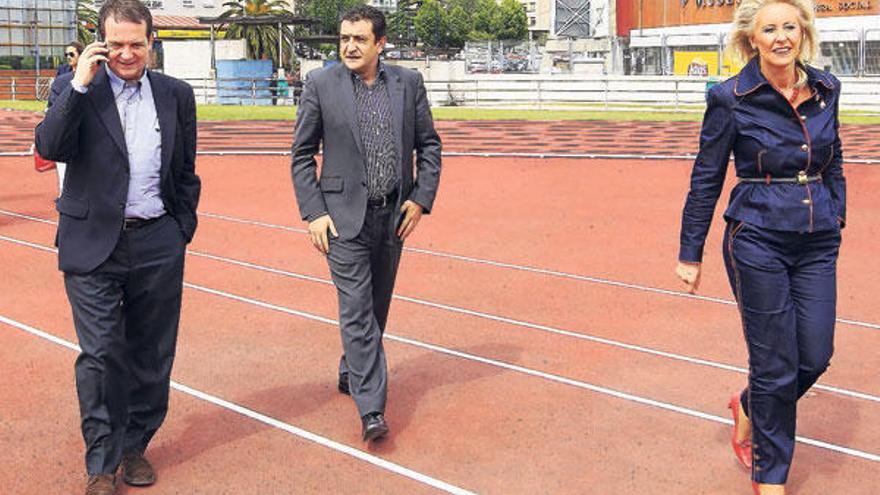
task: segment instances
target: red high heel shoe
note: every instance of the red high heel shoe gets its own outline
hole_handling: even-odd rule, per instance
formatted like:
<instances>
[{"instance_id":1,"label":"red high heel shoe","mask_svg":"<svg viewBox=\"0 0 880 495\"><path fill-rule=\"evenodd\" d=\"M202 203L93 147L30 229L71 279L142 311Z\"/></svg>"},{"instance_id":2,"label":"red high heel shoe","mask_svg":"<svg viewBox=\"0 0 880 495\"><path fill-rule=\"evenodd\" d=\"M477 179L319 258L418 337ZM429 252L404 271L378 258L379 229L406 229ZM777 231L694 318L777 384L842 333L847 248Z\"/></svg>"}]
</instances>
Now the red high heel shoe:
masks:
<instances>
[{"instance_id":1,"label":"red high heel shoe","mask_svg":"<svg viewBox=\"0 0 880 495\"><path fill-rule=\"evenodd\" d=\"M734 424L731 442L733 450L738 461L746 470L751 470L752 460L752 448L751 439L746 439L742 441L737 441L736 437L739 424L739 413L741 405L739 394L735 394L730 400L728 407L732 413ZM754 486L757 494L757 485Z\"/></svg>"}]
</instances>

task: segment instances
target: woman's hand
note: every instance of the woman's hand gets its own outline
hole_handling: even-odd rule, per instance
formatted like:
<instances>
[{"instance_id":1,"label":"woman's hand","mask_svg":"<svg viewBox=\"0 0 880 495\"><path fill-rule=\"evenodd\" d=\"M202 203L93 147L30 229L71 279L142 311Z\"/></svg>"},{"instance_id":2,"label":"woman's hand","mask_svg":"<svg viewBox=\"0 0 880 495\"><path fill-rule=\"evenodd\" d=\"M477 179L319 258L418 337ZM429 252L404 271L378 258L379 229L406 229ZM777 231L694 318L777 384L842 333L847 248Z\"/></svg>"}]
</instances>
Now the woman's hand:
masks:
<instances>
[{"instance_id":1,"label":"woman's hand","mask_svg":"<svg viewBox=\"0 0 880 495\"><path fill-rule=\"evenodd\" d=\"M675 270L676 274L685 284L689 293L694 294L698 288L700 283L701 269L701 264L699 263L685 262L679 261Z\"/></svg>"}]
</instances>

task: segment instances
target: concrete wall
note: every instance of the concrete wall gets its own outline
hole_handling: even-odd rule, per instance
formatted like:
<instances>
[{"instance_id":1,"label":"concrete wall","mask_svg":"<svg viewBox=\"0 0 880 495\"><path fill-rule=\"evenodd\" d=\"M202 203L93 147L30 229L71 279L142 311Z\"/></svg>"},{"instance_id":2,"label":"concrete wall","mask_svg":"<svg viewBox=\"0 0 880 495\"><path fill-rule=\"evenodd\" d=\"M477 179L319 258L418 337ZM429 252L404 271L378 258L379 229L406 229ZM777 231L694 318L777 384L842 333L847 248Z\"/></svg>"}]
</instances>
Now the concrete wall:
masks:
<instances>
[{"instance_id":1,"label":"concrete wall","mask_svg":"<svg viewBox=\"0 0 880 495\"><path fill-rule=\"evenodd\" d=\"M210 40L167 40L162 43L164 54L164 73L180 79L192 79L211 78L211 53ZM240 60L246 57L244 40L216 40L216 60Z\"/></svg>"}]
</instances>

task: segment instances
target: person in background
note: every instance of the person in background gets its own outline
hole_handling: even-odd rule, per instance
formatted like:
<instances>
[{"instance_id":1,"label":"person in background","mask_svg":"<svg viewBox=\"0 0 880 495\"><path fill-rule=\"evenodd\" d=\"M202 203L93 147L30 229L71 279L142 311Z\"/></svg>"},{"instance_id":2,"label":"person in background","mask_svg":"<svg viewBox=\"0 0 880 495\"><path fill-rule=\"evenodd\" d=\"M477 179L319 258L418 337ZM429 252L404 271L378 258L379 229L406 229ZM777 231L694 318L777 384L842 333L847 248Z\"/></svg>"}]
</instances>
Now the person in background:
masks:
<instances>
[{"instance_id":1,"label":"person in background","mask_svg":"<svg viewBox=\"0 0 880 495\"><path fill-rule=\"evenodd\" d=\"M84 49L84 45L78 41L72 41L65 47L64 54L66 63L62 64L57 68L56 77L71 72L75 72L79 58Z\"/></svg>"},{"instance_id":2,"label":"person in background","mask_svg":"<svg viewBox=\"0 0 880 495\"><path fill-rule=\"evenodd\" d=\"M834 75L807 65L819 45L811 0L742 0L736 10L729 44L747 63L739 74L711 88L683 215L677 274L691 293L699 287L704 243L725 178L729 157L733 151L738 184L733 188L727 210L723 252L729 281L738 304L749 355L748 386L728 402L735 422L731 442L737 459L751 472L754 494L784 494L795 445L795 431L798 401L827 369L832 355L836 313L836 266L846 214L846 191L838 116L841 83Z\"/></svg>"}]
</instances>

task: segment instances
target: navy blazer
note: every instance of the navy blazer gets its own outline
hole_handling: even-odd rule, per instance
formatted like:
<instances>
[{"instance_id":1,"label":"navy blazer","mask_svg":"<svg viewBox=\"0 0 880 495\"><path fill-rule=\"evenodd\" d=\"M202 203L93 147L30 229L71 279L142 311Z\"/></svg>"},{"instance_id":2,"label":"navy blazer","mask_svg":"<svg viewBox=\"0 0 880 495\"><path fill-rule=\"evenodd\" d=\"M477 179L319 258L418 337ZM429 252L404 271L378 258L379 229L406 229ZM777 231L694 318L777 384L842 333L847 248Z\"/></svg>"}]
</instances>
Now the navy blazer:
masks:
<instances>
[{"instance_id":1,"label":"navy blazer","mask_svg":"<svg viewBox=\"0 0 880 495\"><path fill-rule=\"evenodd\" d=\"M129 166L123 130L105 67L101 66L85 94L74 91L71 84L73 72L57 77L52 86L46 115L36 129L36 148L43 158L67 163L63 192L56 202L56 208L60 214L56 240L59 251L59 268L64 272L85 273L92 271L109 257L116 245L123 226L129 179ZM160 191L165 210L176 220L185 241L191 241L197 225L196 210L200 194L200 179L195 173L196 139L196 109L193 90L187 83L148 70L160 127L161 147Z\"/></svg>"},{"instance_id":2,"label":"navy blazer","mask_svg":"<svg viewBox=\"0 0 880 495\"><path fill-rule=\"evenodd\" d=\"M846 189L842 166L842 153L839 135L838 107L841 82L830 73L808 66L804 67L808 77L807 87L815 95L795 108L764 78L756 56L737 75L710 89L700 137L700 149L693 168L689 193L683 210L679 261L701 262L705 240L724 181L731 151L734 155L736 175L742 178L796 178L801 171L820 180L803 184L797 183L741 182L733 188L724 217L772 230L809 232L840 228L846 221Z\"/></svg>"}]
</instances>

